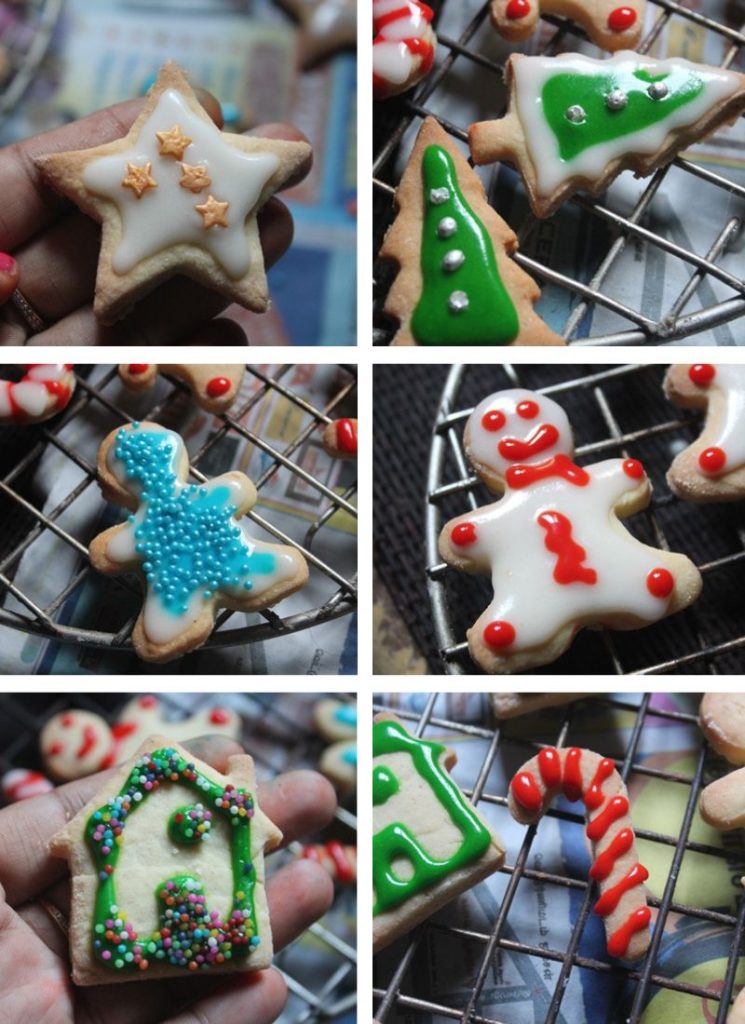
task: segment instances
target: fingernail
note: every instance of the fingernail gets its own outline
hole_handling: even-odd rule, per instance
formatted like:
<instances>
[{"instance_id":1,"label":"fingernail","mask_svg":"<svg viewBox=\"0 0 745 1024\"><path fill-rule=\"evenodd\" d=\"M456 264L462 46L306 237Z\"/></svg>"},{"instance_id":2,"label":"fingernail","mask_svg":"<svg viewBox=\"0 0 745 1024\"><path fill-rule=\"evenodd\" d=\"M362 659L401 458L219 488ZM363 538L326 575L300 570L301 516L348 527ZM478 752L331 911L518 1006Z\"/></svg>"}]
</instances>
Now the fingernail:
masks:
<instances>
[{"instance_id":1,"label":"fingernail","mask_svg":"<svg viewBox=\"0 0 745 1024\"><path fill-rule=\"evenodd\" d=\"M11 255L0 252L0 272L5 273L9 273L14 271L16 267L16 261Z\"/></svg>"}]
</instances>

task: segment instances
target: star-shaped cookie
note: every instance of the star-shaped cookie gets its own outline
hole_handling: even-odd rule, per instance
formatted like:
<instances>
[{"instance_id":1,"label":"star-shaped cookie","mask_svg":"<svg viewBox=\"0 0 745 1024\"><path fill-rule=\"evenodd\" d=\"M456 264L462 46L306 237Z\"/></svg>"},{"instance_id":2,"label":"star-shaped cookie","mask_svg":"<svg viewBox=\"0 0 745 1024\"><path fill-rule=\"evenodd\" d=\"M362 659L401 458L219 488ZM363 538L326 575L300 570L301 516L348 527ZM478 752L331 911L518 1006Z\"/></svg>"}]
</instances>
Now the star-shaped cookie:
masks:
<instances>
[{"instance_id":1,"label":"star-shaped cookie","mask_svg":"<svg viewBox=\"0 0 745 1024\"><path fill-rule=\"evenodd\" d=\"M356 22L357 4L356 0L280 0L281 4L297 19L301 26L302 61L304 66L309 66L327 57L336 50L356 45L357 31Z\"/></svg>"},{"instance_id":2,"label":"star-shaped cookie","mask_svg":"<svg viewBox=\"0 0 745 1024\"><path fill-rule=\"evenodd\" d=\"M162 68L140 114L127 136L91 149L39 156L35 160L47 182L103 225L94 310L101 321L110 324L123 317L132 305L164 280L182 273L256 312L266 311L269 299L256 215L262 206L294 174L312 152L308 143L248 137L221 132L200 104L181 69L172 61Z\"/></svg>"}]
</instances>

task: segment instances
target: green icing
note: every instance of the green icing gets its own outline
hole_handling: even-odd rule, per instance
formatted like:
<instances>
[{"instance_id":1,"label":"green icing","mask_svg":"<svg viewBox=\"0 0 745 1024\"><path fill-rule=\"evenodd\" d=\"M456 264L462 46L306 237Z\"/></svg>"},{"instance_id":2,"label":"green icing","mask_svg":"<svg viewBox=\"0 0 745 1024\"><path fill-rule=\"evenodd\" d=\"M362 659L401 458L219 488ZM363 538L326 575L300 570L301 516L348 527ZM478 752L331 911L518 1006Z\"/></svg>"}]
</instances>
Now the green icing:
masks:
<instances>
[{"instance_id":1,"label":"green icing","mask_svg":"<svg viewBox=\"0 0 745 1024\"><path fill-rule=\"evenodd\" d=\"M465 199L460 189L451 155L442 146L430 145L425 150L422 161L424 210L421 252L422 292L411 319L411 331L415 339L422 345L477 345L506 344L514 341L520 330L518 314L500 276L492 242L487 231ZM464 259L460 266L452 270L446 270L443 261L447 253L462 252ZM457 229L446 238L437 233L444 218L452 218ZM453 292L467 296L467 307L455 312L451 307ZM432 201L433 190L439 190L440 202Z\"/></svg>"},{"instance_id":2,"label":"green icing","mask_svg":"<svg viewBox=\"0 0 745 1024\"><path fill-rule=\"evenodd\" d=\"M422 890L483 855L491 843L490 833L447 772L439 763L446 747L410 735L398 722L383 720L375 724L373 730L373 757L405 752L411 758L414 769L431 790L462 836L462 843L449 858L439 859L429 854L409 828L403 823L391 823L373 836L373 879L376 896L374 915L395 908ZM399 789L399 783L394 774L384 765L375 767L373 778L373 801L376 806L383 804ZM404 881L394 871L394 860L405 858L414 870L412 876Z\"/></svg>"},{"instance_id":3,"label":"green icing","mask_svg":"<svg viewBox=\"0 0 745 1024\"><path fill-rule=\"evenodd\" d=\"M542 101L545 117L558 142L561 159L568 162L589 148L645 129L667 118L672 112L696 99L705 87L701 77L683 68L656 77L643 70L631 72L620 69L596 75L561 73L550 78L542 89ZM608 107L606 99L613 90L619 90L626 95L628 102L621 110L613 110ZM666 96L655 99L647 92L652 82L664 82L668 90ZM584 120L575 123L567 117L567 110L575 105L581 107L586 115Z\"/></svg>"},{"instance_id":4,"label":"green icing","mask_svg":"<svg viewBox=\"0 0 745 1024\"><path fill-rule=\"evenodd\" d=\"M93 857L97 879L91 938L94 957L102 966L121 971L147 971L152 964L160 963L191 971L203 970L233 958L246 956L259 942L254 902L256 877L251 858L251 819L255 811L250 793L230 785L224 787L210 780L172 748L163 748L140 757L119 793L90 815L85 827L85 837ZM116 871L129 819L160 786L175 784L194 791L200 802L179 807L163 825L172 841L185 845L201 841L188 836L189 827L176 818L198 808L200 820L221 818L229 830L230 853L232 872L232 909L225 919L208 908L201 881L187 873L166 878L155 888L155 902L158 924L153 932L139 936L127 919L126 909L117 904ZM147 849L141 852L142 861L147 862Z\"/></svg>"}]
</instances>

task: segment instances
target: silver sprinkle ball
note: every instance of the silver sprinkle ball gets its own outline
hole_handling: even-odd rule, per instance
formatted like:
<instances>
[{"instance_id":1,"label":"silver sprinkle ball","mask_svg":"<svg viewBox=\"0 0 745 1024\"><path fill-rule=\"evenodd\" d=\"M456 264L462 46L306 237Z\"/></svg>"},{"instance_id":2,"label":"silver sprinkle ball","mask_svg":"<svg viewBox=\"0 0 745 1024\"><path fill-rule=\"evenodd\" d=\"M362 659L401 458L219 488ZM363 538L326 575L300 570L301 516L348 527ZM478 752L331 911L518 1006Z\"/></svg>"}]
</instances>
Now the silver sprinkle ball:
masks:
<instances>
[{"instance_id":1,"label":"silver sprinkle ball","mask_svg":"<svg viewBox=\"0 0 745 1024\"><path fill-rule=\"evenodd\" d=\"M668 87L663 81L658 81L650 84L647 90L649 96L654 100L664 99L668 95L669 91Z\"/></svg>"},{"instance_id":2,"label":"silver sprinkle ball","mask_svg":"<svg viewBox=\"0 0 745 1024\"><path fill-rule=\"evenodd\" d=\"M454 218L450 217L445 217L440 220L437 229L438 237L443 238L451 237L457 230L457 224Z\"/></svg>"},{"instance_id":3,"label":"silver sprinkle ball","mask_svg":"<svg viewBox=\"0 0 745 1024\"><path fill-rule=\"evenodd\" d=\"M624 109L628 104L628 96L620 89L613 89L606 97L606 106L612 111L619 111Z\"/></svg>"},{"instance_id":4,"label":"silver sprinkle ball","mask_svg":"<svg viewBox=\"0 0 745 1024\"><path fill-rule=\"evenodd\" d=\"M430 202L434 205L440 205L448 201L450 197L449 189L445 187L431 189L429 194Z\"/></svg>"},{"instance_id":5,"label":"silver sprinkle ball","mask_svg":"<svg viewBox=\"0 0 745 1024\"><path fill-rule=\"evenodd\" d=\"M579 105L573 105L568 108L565 113L566 118L571 122L577 124L583 123L586 119L586 113L583 107Z\"/></svg>"},{"instance_id":6,"label":"silver sprinkle ball","mask_svg":"<svg viewBox=\"0 0 745 1024\"><path fill-rule=\"evenodd\" d=\"M445 271L452 272L458 269L465 262L465 256L462 250L454 249L445 253L445 254L442 260L442 266Z\"/></svg>"},{"instance_id":7,"label":"silver sprinkle ball","mask_svg":"<svg viewBox=\"0 0 745 1024\"><path fill-rule=\"evenodd\" d=\"M462 291L454 291L449 295L448 305L451 312L459 313L467 309L469 305L468 295Z\"/></svg>"}]
</instances>

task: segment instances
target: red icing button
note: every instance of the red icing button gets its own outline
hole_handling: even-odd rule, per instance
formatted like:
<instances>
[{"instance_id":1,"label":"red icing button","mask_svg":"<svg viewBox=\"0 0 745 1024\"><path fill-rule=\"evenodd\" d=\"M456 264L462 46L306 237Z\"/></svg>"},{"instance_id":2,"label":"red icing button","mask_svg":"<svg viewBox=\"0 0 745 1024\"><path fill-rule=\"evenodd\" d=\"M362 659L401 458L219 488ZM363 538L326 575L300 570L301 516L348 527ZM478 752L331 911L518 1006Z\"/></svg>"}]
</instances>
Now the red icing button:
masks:
<instances>
[{"instance_id":1,"label":"red icing button","mask_svg":"<svg viewBox=\"0 0 745 1024\"><path fill-rule=\"evenodd\" d=\"M531 400L526 400L521 402L517 406L517 411L518 415L525 419L531 419L536 417L539 413L539 407L537 403Z\"/></svg>"},{"instance_id":2,"label":"red icing button","mask_svg":"<svg viewBox=\"0 0 745 1024\"><path fill-rule=\"evenodd\" d=\"M57 756L63 753L64 749L64 745L60 742L56 742L47 748L47 756Z\"/></svg>"},{"instance_id":3,"label":"red icing button","mask_svg":"<svg viewBox=\"0 0 745 1024\"><path fill-rule=\"evenodd\" d=\"M209 397L216 398L226 394L230 389L231 383L226 377L217 377L210 380L206 386L206 392Z\"/></svg>"},{"instance_id":4,"label":"red icing button","mask_svg":"<svg viewBox=\"0 0 745 1024\"><path fill-rule=\"evenodd\" d=\"M720 447L710 447L701 452L699 456L699 465L703 472L711 474L715 474L721 472L726 463L726 454Z\"/></svg>"},{"instance_id":5,"label":"red icing button","mask_svg":"<svg viewBox=\"0 0 745 1024\"><path fill-rule=\"evenodd\" d=\"M716 376L716 368L711 364L694 364L689 369L688 374L691 381L699 387L707 387Z\"/></svg>"},{"instance_id":6,"label":"red icing button","mask_svg":"<svg viewBox=\"0 0 745 1024\"><path fill-rule=\"evenodd\" d=\"M526 0L510 0L505 11L507 17L512 20L518 20L527 16L530 12L530 3Z\"/></svg>"},{"instance_id":7,"label":"red icing button","mask_svg":"<svg viewBox=\"0 0 745 1024\"><path fill-rule=\"evenodd\" d=\"M61 723L63 727L70 727L73 723L74 719L72 714L66 712L61 719Z\"/></svg>"},{"instance_id":8,"label":"red icing button","mask_svg":"<svg viewBox=\"0 0 745 1024\"><path fill-rule=\"evenodd\" d=\"M153 696L142 696L138 702L139 706L148 709L155 707L157 704L157 698Z\"/></svg>"},{"instance_id":9,"label":"red icing button","mask_svg":"<svg viewBox=\"0 0 745 1024\"><path fill-rule=\"evenodd\" d=\"M642 463L634 459L624 460L623 467L625 474L634 479L641 479L644 477L645 473Z\"/></svg>"},{"instance_id":10,"label":"red icing button","mask_svg":"<svg viewBox=\"0 0 745 1024\"><path fill-rule=\"evenodd\" d=\"M647 588L652 595L659 598L665 598L670 595L674 587L674 579L671 573L667 570L663 568L655 568L650 571L647 577Z\"/></svg>"},{"instance_id":11,"label":"red icing button","mask_svg":"<svg viewBox=\"0 0 745 1024\"><path fill-rule=\"evenodd\" d=\"M497 649L510 646L514 642L516 634L514 628L509 622L501 621L494 621L484 629L483 638L486 644L491 647Z\"/></svg>"},{"instance_id":12,"label":"red icing button","mask_svg":"<svg viewBox=\"0 0 745 1024\"><path fill-rule=\"evenodd\" d=\"M133 375L139 375L144 373L147 371L149 364L129 364L129 372Z\"/></svg>"},{"instance_id":13,"label":"red icing button","mask_svg":"<svg viewBox=\"0 0 745 1024\"><path fill-rule=\"evenodd\" d=\"M229 712L221 708L215 708L210 712L209 719L212 724L219 725L224 725L228 723L230 719L230 715Z\"/></svg>"},{"instance_id":14,"label":"red icing button","mask_svg":"<svg viewBox=\"0 0 745 1024\"><path fill-rule=\"evenodd\" d=\"M465 522L455 526L451 532L451 542L458 547L467 546L473 544L477 539L476 529L473 523Z\"/></svg>"},{"instance_id":15,"label":"red icing button","mask_svg":"<svg viewBox=\"0 0 745 1024\"><path fill-rule=\"evenodd\" d=\"M484 429L491 432L496 432L502 429L506 422L505 414L499 410L493 410L483 415L481 423Z\"/></svg>"},{"instance_id":16,"label":"red icing button","mask_svg":"<svg viewBox=\"0 0 745 1024\"><path fill-rule=\"evenodd\" d=\"M637 15L633 9L626 6L613 9L608 18L608 25L611 30L618 33L628 30L636 23Z\"/></svg>"}]
</instances>

